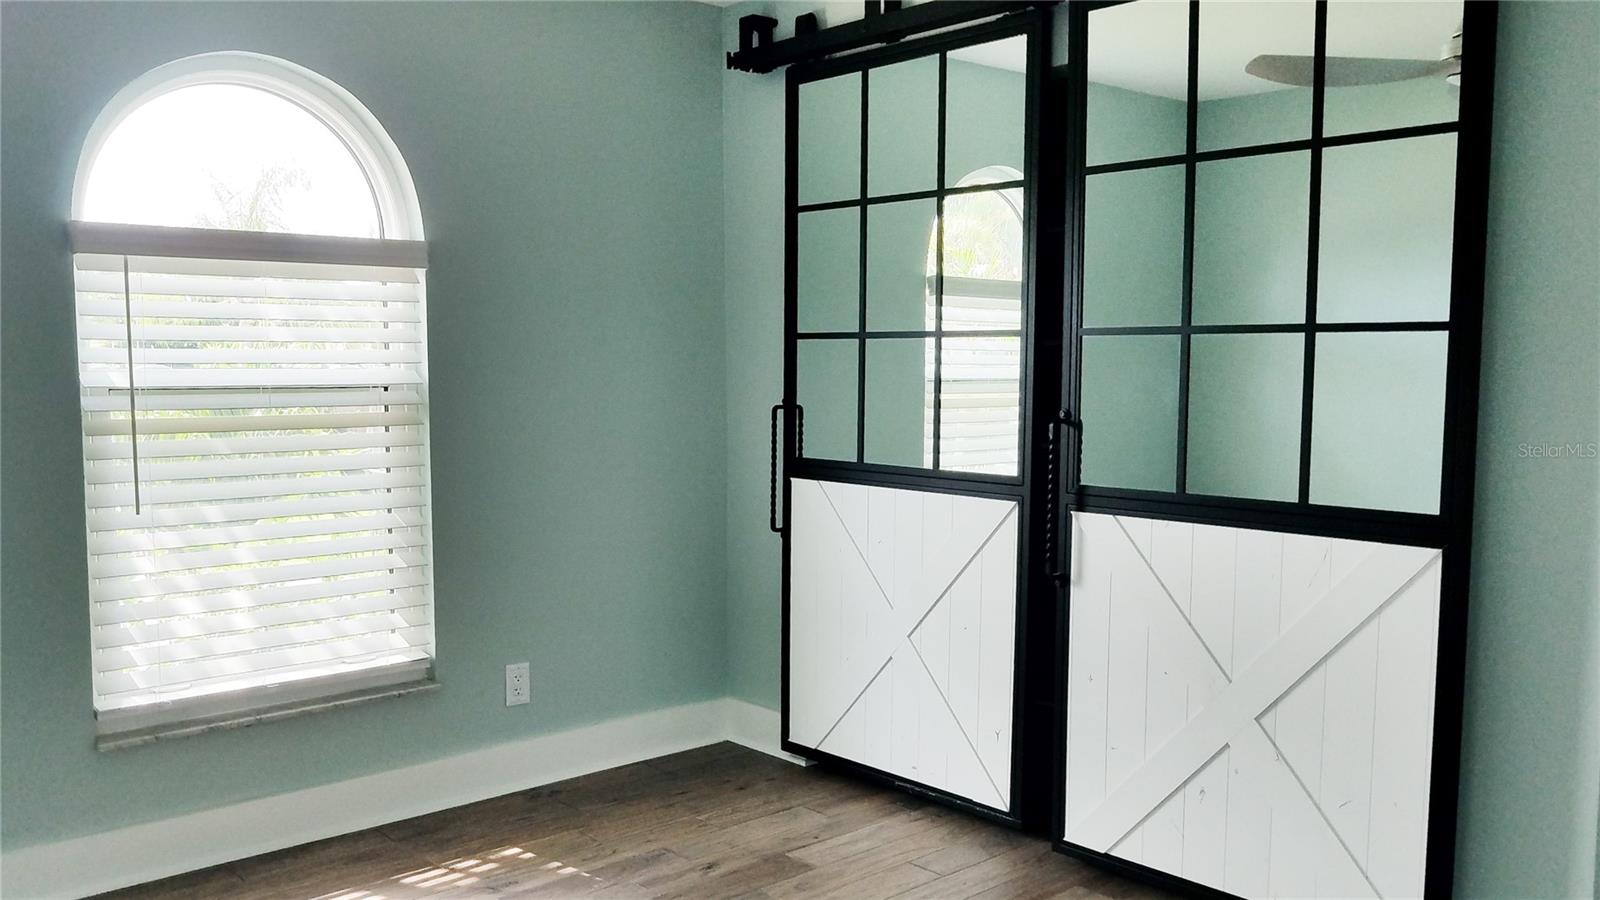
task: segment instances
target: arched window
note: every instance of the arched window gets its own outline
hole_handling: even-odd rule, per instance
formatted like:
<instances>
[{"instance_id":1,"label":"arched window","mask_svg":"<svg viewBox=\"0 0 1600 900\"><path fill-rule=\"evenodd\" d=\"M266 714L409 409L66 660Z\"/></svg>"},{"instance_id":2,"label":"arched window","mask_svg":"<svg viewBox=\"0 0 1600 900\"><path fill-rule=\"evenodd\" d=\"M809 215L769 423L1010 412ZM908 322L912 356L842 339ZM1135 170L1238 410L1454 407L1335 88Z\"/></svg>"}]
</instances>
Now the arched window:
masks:
<instances>
[{"instance_id":1,"label":"arched window","mask_svg":"<svg viewBox=\"0 0 1600 900\"><path fill-rule=\"evenodd\" d=\"M1021 329L1022 318L1023 230L1023 193L1021 188L952 193L944 199L943 300L941 309L934 289L938 269L938 222L931 230L927 262L926 327L932 330L939 315L943 331L971 332ZM1016 337L946 337L939 375L943 408L940 455L942 469L1012 475L1018 472L1020 342ZM1022 181L1021 173L1006 166L990 166L972 172L956 183L958 188ZM932 434L934 391L934 348L929 341L925 366L924 434ZM925 441L924 466L932 467L932 441Z\"/></svg>"},{"instance_id":2,"label":"arched window","mask_svg":"<svg viewBox=\"0 0 1600 900\"><path fill-rule=\"evenodd\" d=\"M293 64L255 54L225 53L191 57L152 70L119 93L90 130L75 182L71 236L75 268L96 713L106 742L189 720L250 714L257 707L385 693L429 677L433 650L422 226L414 190L397 148L365 107L332 82Z\"/></svg>"}]
</instances>

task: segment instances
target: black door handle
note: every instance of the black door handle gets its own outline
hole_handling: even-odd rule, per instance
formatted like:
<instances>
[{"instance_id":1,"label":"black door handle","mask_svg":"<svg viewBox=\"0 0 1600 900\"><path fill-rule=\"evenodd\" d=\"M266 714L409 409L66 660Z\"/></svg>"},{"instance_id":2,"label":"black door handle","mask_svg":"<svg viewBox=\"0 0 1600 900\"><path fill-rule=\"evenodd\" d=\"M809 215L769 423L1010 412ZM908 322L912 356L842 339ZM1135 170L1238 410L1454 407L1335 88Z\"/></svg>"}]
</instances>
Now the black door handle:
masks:
<instances>
[{"instance_id":1,"label":"black door handle","mask_svg":"<svg viewBox=\"0 0 1600 900\"><path fill-rule=\"evenodd\" d=\"M1059 488L1061 479L1062 428L1074 425L1074 420L1065 410L1061 410L1049 424L1047 432L1046 475L1045 491L1047 502L1044 527L1045 553L1045 571L1047 576L1058 583L1064 579L1067 573L1061 567L1059 541L1057 531L1057 512L1062 500Z\"/></svg>"},{"instance_id":2,"label":"black door handle","mask_svg":"<svg viewBox=\"0 0 1600 900\"><path fill-rule=\"evenodd\" d=\"M770 419L769 504L769 530L776 534L783 534L785 529L778 519L777 501L778 485L779 424L781 413L789 409L795 410L796 444L796 457L803 455L803 408L798 404L778 403L771 408Z\"/></svg>"}]
</instances>

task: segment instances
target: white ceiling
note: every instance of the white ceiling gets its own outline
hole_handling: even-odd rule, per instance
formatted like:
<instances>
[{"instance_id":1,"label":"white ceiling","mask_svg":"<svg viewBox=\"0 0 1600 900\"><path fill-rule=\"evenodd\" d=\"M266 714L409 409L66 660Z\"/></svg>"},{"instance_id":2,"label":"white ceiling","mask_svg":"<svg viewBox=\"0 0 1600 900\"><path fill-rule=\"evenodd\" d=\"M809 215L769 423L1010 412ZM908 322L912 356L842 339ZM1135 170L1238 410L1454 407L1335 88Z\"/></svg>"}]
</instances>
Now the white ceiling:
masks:
<instances>
[{"instance_id":1,"label":"white ceiling","mask_svg":"<svg viewBox=\"0 0 1600 900\"><path fill-rule=\"evenodd\" d=\"M1202 100L1240 96L1285 88L1244 72L1245 63L1259 54L1311 54L1313 39L1313 4L1307 0L1213 0L1201 6L1201 53L1199 63L1199 95ZM1089 75L1091 81L1173 99L1185 99L1186 89L1188 5L1180 0L1142 0L1091 13ZM1461 22L1461 0L1403 0L1399 2L1338 2L1329 4L1328 55L1434 60Z\"/></svg>"}]
</instances>

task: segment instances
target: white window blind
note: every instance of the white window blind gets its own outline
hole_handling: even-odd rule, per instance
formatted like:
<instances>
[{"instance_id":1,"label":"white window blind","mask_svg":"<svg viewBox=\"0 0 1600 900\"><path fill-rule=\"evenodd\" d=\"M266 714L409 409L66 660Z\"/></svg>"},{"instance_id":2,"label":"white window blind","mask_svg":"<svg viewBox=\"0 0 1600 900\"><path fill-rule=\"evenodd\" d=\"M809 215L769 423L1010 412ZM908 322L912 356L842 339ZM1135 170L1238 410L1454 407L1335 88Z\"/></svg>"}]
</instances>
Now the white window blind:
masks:
<instances>
[{"instance_id":1,"label":"white window blind","mask_svg":"<svg viewBox=\"0 0 1600 900\"><path fill-rule=\"evenodd\" d=\"M937 321L945 333L939 354L939 465L941 469L1014 476L1019 473L1023 238L1023 193L1019 187L955 194L943 199L943 253L936 255L941 229L932 230L928 260L926 327L932 331ZM924 415L924 466L933 466L934 347L930 340L926 353ZM957 182L959 187L1021 181L1021 172L995 165L975 171ZM936 275L937 263L942 261L942 279Z\"/></svg>"},{"instance_id":2,"label":"white window blind","mask_svg":"<svg viewBox=\"0 0 1600 900\"><path fill-rule=\"evenodd\" d=\"M416 242L73 223L95 699L103 730L117 730L424 677L433 654L424 295L425 246Z\"/></svg>"},{"instance_id":3,"label":"white window blind","mask_svg":"<svg viewBox=\"0 0 1600 900\"><path fill-rule=\"evenodd\" d=\"M1021 339L1011 336L944 338L941 371L941 406L940 465L946 469L1014 476L1018 472L1021 356ZM1021 329L1021 281L1016 279L946 276L944 280L943 327L951 331L973 331ZM931 423L931 408L926 414Z\"/></svg>"}]
</instances>

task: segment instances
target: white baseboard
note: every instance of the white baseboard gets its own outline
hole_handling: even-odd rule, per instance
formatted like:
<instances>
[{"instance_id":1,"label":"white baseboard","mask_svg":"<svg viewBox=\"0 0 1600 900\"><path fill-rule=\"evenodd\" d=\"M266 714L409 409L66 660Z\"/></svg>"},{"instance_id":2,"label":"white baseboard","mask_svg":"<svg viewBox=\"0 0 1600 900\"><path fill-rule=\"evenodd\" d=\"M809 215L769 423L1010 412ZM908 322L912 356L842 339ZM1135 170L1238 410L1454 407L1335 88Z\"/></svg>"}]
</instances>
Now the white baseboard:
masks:
<instances>
[{"instance_id":1,"label":"white baseboard","mask_svg":"<svg viewBox=\"0 0 1600 900\"><path fill-rule=\"evenodd\" d=\"M430 762L157 821L15 850L0 857L0 894L11 900L82 897L376 826L716 742L725 739L789 761L804 762L779 750L779 713L744 701L725 698L639 714L554 734L510 742Z\"/></svg>"},{"instance_id":2,"label":"white baseboard","mask_svg":"<svg viewBox=\"0 0 1600 900\"><path fill-rule=\"evenodd\" d=\"M735 698L726 698L722 701L725 706L724 719L726 740L802 766L809 766L813 761L782 751L780 744L780 712Z\"/></svg>"}]
</instances>

